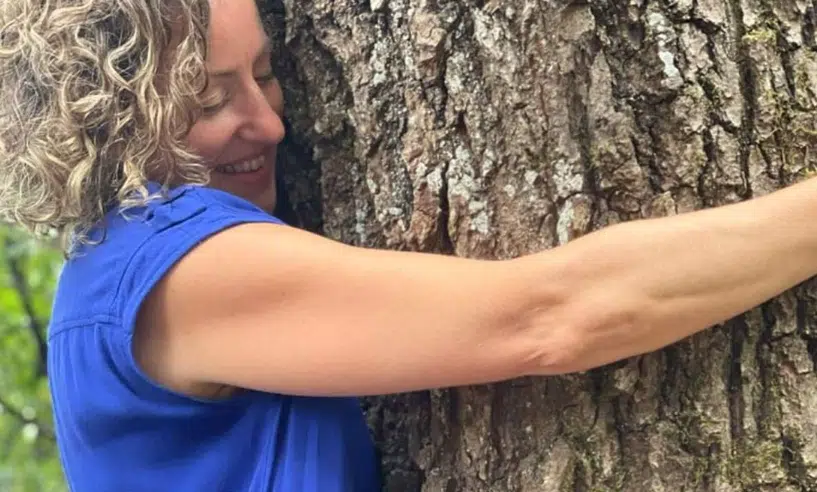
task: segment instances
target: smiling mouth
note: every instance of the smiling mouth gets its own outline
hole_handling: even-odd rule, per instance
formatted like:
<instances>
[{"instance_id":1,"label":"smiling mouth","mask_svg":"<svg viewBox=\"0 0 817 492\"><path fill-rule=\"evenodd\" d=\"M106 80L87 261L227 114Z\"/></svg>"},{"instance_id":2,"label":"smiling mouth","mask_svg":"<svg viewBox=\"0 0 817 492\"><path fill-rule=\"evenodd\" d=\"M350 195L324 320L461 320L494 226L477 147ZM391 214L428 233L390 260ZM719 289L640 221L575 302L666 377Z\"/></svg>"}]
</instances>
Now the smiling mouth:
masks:
<instances>
[{"instance_id":1,"label":"smiling mouth","mask_svg":"<svg viewBox=\"0 0 817 492\"><path fill-rule=\"evenodd\" d=\"M246 174L253 173L261 169L264 165L266 159L264 155L243 161L239 163L227 164L215 167L215 170L220 173L232 175L237 174Z\"/></svg>"}]
</instances>

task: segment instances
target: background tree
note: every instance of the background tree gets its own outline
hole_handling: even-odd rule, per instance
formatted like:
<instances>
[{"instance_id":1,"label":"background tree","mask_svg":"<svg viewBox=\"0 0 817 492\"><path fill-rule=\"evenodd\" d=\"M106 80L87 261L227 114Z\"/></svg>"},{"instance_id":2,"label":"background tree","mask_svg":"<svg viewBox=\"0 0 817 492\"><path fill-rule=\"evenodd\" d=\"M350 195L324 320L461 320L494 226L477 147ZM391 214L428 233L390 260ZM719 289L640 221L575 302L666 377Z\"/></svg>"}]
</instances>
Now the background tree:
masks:
<instances>
[{"instance_id":1,"label":"background tree","mask_svg":"<svg viewBox=\"0 0 817 492\"><path fill-rule=\"evenodd\" d=\"M2 228L0 232L0 492L54 492L65 490L62 473L56 450L46 372L46 331L56 277L63 258L56 249L44 244L35 242L14 229Z\"/></svg>"},{"instance_id":2,"label":"background tree","mask_svg":"<svg viewBox=\"0 0 817 492\"><path fill-rule=\"evenodd\" d=\"M289 202L288 220L350 244L489 258L507 258L561 244L597 228L620 221L675 214L763 195L806 175L817 160L817 86L816 1L779 0L262 0L267 24L278 40L281 72L286 89L290 134L282 156ZM817 491L817 284L808 283L757 309L663 351L583 374L371 399L369 418L382 450L389 491Z\"/></svg>"}]
</instances>

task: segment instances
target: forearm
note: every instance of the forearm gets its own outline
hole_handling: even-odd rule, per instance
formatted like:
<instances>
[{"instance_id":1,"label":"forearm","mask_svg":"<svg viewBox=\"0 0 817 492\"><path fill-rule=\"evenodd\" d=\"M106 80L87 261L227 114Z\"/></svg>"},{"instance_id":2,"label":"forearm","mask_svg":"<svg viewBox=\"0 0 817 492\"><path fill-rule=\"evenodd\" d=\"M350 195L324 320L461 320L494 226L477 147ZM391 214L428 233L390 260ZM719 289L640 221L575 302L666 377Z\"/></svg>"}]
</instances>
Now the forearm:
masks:
<instances>
[{"instance_id":1,"label":"forearm","mask_svg":"<svg viewBox=\"0 0 817 492\"><path fill-rule=\"evenodd\" d=\"M565 329L576 330L578 339L563 337L549 342L558 347L556 357L551 354L549 371L558 372L585 369L630 356L656 350L741 313L817 274L817 180L811 180L763 198L725 207L660 219L627 223L601 230L554 251L563 266L561 277L568 294L567 301L549 316ZM566 339L575 342L573 347L559 346Z\"/></svg>"}]
</instances>

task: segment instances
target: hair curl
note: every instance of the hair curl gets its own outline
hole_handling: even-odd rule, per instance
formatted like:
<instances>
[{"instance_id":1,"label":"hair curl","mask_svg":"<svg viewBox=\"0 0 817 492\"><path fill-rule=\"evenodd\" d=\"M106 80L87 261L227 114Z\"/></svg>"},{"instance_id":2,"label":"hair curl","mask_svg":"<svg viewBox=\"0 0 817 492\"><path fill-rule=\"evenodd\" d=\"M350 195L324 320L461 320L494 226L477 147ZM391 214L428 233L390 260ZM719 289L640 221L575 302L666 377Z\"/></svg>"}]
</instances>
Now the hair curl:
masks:
<instances>
[{"instance_id":1,"label":"hair curl","mask_svg":"<svg viewBox=\"0 0 817 492\"><path fill-rule=\"evenodd\" d=\"M57 232L65 244L88 242L88 234L114 203L125 208L142 205L148 200L147 179L155 180L166 186L176 181L205 184L208 178L206 169L182 142L194 120L196 101L206 84L204 65L209 8L207 0L17 0L0 2L0 217L38 234Z\"/></svg>"}]
</instances>

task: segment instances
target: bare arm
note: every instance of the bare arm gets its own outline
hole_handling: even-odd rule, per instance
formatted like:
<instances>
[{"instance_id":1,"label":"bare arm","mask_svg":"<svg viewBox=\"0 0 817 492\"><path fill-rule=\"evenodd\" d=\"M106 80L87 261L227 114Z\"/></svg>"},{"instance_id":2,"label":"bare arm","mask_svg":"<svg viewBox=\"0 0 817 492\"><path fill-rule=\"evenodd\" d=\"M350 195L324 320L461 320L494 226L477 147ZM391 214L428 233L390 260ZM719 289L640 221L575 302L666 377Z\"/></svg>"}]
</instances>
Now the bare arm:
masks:
<instances>
[{"instance_id":1,"label":"bare arm","mask_svg":"<svg viewBox=\"0 0 817 492\"><path fill-rule=\"evenodd\" d=\"M539 344L543 349L537 373L548 374L584 370L630 356L654 351L746 311L817 274L817 180L812 179L765 197L733 205L665 218L620 224L591 234L553 252L569 271L559 280L570 292L569 301L540 320L530 321L535 326L554 317L560 320ZM535 263L536 256L519 260L526 263Z\"/></svg>"},{"instance_id":2,"label":"bare arm","mask_svg":"<svg viewBox=\"0 0 817 492\"><path fill-rule=\"evenodd\" d=\"M282 226L243 225L216 235L185 257L150 296L137 329L137 356L150 374L172 387L187 389L203 383L294 394L323 395L366 395L489 382L530 374L548 374L581 370L658 349L746 310L817 273L817 231L812 218L817 216L817 179L772 195L737 205L663 219L622 224L592 234L563 247L511 261L493 262L354 248Z\"/></svg>"},{"instance_id":3,"label":"bare arm","mask_svg":"<svg viewBox=\"0 0 817 492\"><path fill-rule=\"evenodd\" d=\"M500 380L520 375L533 353L514 332L522 325L520 315L529 296L508 263L461 259L434 255L373 250L347 246L293 228L264 224L242 225L216 235L187 255L152 294L136 332L143 364L154 376L171 386L184 389L195 383L209 383L281 393L315 395L354 395L377 394ZM545 272L545 259L536 267Z\"/></svg>"}]
</instances>

